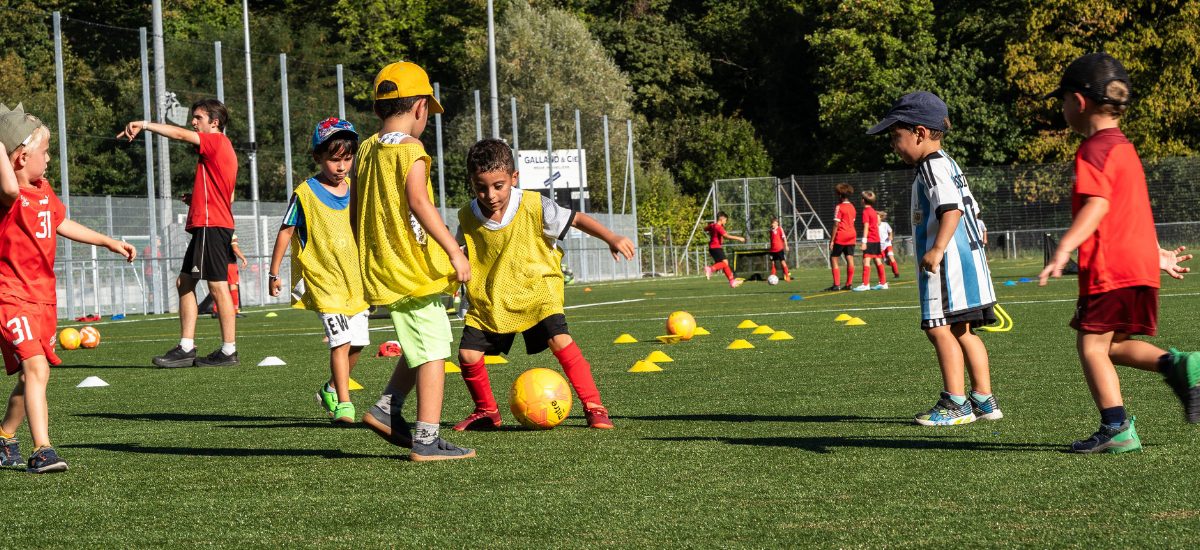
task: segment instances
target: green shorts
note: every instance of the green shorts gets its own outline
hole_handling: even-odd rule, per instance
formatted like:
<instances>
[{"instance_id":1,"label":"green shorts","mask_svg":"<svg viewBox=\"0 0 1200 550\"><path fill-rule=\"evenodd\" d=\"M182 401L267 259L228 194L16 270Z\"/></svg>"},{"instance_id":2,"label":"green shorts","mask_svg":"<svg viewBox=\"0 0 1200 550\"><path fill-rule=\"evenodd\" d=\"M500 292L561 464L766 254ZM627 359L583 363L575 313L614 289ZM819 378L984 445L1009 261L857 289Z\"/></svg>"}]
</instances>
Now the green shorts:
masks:
<instances>
[{"instance_id":1,"label":"green shorts","mask_svg":"<svg viewBox=\"0 0 1200 550\"><path fill-rule=\"evenodd\" d=\"M431 361L448 359L451 354L452 337L450 323L440 296L435 295L421 298L407 298L388 306L390 314L403 354L410 368L415 368Z\"/></svg>"}]
</instances>

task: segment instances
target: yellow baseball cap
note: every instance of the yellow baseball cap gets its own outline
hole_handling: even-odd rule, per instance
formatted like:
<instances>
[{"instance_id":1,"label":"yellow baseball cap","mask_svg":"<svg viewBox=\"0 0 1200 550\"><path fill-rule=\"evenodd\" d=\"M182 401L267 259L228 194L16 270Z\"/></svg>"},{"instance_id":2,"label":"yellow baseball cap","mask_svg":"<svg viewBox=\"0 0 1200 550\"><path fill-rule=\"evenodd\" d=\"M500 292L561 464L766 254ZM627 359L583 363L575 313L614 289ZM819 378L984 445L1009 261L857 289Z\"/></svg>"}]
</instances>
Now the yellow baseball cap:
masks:
<instances>
[{"instance_id":1,"label":"yellow baseball cap","mask_svg":"<svg viewBox=\"0 0 1200 550\"><path fill-rule=\"evenodd\" d=\"M373 92L375 100L392 99L426 95L430 96L429 112L436 114L443 113L444 109L433 94L433 90L426 71L416 64L411 62L395 62L383 68L378 74L374 82ZM396 90L380 94L378 90L380 85L385 81L389 81L396 85Z\"/></svg>"}]
</instances>

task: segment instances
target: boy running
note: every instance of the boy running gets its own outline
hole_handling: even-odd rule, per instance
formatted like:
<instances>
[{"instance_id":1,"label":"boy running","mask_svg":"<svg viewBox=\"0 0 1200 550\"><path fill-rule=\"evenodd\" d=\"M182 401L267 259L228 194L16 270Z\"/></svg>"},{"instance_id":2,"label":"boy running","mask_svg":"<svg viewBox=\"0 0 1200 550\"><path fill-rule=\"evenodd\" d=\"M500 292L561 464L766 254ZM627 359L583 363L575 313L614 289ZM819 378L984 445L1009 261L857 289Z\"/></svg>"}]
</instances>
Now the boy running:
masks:
<instances>
[{"instance_id":1,"label":"boy running","mask_svg":"<svg viewBox=\"0 0 1200 550\"><path fill-rule=\"evenodd\" d=\"M880 219L873 206L876 200L876 194L872 191L863 191L861 194L863 202L863 227L864 231L862 242L864 247L863 258L863 281L861 285L853 289L854 291L885 290L889 288L885 277L882 260L883 256L880 229ZM870 267L873 262L878 274L879 284L874 287L870 287Z\"/></svg>"},{"instance_id":2,"label":"boy running","mask_svg":"<svg viewBox=\"0 0 1200 550\"><path fill-rule=\"evenodd\" d=\"M459 348L459 359L463 377L476 409L453 428L457 431L500 427L501 420L484 361L485 355L508 354L517 333L522 333L528 355L550 348L583 405L589 428L613 429L607 409L603 406L589 364L569 334L564 313L564 280L561 268L562 251L554 245L574 227L607 243L614 258L633 259L634 247L629 239L616 235L588 215L567 209L533 191L516 191L518 177L510 145L495 139L484 139L470 148L466 164L475 198L459 211L460 242L465 246L473 274L465 289L470 303Z\"/></svg>"},{"instance_id":3,"label":"boy running","mask_svg":"<svg viewBox=\"0 0 1200 550\"><path fill-rule=\"evenodd\" d=\"M856 211L849 198L854 192L853 186L842 182L835 187L835 191L841 200L835 209L833 235L832 233L829 246L833 285L825 291L851 290L855 267L854 256L854 250L856 238L855 221ZM840 272L837 259L840 255L847 264L847 274L844 285L839 286Z\"/></svg>"},{"instance_id":4,"label":"boy running","mask_svg":"<svg viewBox=\"0 0 1200 550\"><path fill-rule=\"evenodd\" d=\"M25 466L29 473L65 472L68 466L51 445L48 433L48 409L46 391L51 366L62 364L54 352L56 329L56 282L54 268L57 235L82 243L105 247L132 262L136 254L134 246L113 239L66 218L66 209L44 176L49 160L50 132L37 117L25 113L21 104L11 111L0 103L0 243L0 348L8 375L21 373L9 399L0 430L0 466ZM16 433L27 417L34 449L27 463L23 462Z\"/></svg>"},{"instance_id":5,"label":"boy running","mask_svg":"<svg viewBox=\"0 0 1200 550\"><path fill-rule=\"evenodd\" d=\"M724 238L728 238L745 243L745 238L729 234L725 228L728 218L727 213L723 212L718 212L716 221L707 225L704 231L710 235L709 252L714 261L713 265L705 267L706 277L710 279L713 273L719 270L724 272L731 288L736 288L745 281L740 278L735 278L734 274L728 263L723 247Z\"/></svg>"},{"instance_id":6,"label":"boy running","mask_svg":"<svg viewBox=\"0 0 1200 550\"><path fill-rule=\"evenodd\" d=\"M919 425L942 426L970 423L979 418L995 420L1003 417L991 392L988 353L982 340L973 332L975 328L995 322L993 307L996 300L986 259L977 235L974 220L978 210L961 168L942 150L941 139L950 126L945 103L934 94L922 91L908 94L900 98L880 122L868 130L868 134L890 132L892 148L905 162L917 166L912 195L912 215L916 252L921 261L917 279L922 316L921 326L935 349L943 376L944 388L937 403L928 411L914 418ZM968 396L965 391L964 361L974 387Z\"/></svg>"},{"instance_id":7,"label":"boy running","mask_svg":"<svg viewBox=\"0 0 1200 550\"><path fill-rule=\"evenodd\" d=\"M381 121L382 129L359 146L351 213L356 221L358 250L365 298L370 304L388 307L403 354L382 396L362 420L390 443L411 447L410 460L425 461L472 458L476 451L457 446L439 437L444 385L444 364L451 352L451 327L440 295L453 291L455 280L465 283L471 279L470 265L434 206L430 172L431 160L418 139L426 127L430 114L443 113L424 69L410 62L396 62L382 69L373 83L374 111ZM411 435L402 414L404 399L415 386L417 397L417 419L415 433Z\"/></svg>"},{"instance_id":8,"label":"boy running","mask_svg":"<svg viewBox=\"0 0 1200 550\"><path fill-rule=\"evenodd\" d=\"M789 248L786 240L786 236L778 217L773 217L771 221L769 254L771 263L770 274L776 276L776 263L780 264L784 275L784 281L789 282L791 281L789 270L786 260L786 254Z\"/></svg>"},{"instance_id":9,"label":"boy running","mask_svg":"<svg viewBox=\"0 0 1200 550\"><path fill-rule=\"evenodd\" d=\"M330 352L330 378L317 392L317 402L334 423L352 424L358 419L348 389L350 375L364 346L369 345L368 306L363 296L362 278L350 217L350 174L358 144L358 135L350 122L331 117L317 124L312 137L312 154L321 171L296 187L280 227L274 247L269 273L271 296L278 296L283 286L278 275L283 256L290 243L292 260L290 287L293 291L293 307L316 312L324 329Z\"/></svg>"},{"instance_id":10,"label":"boy running","mask_svg":"<svg viewBox=\"0 0 1200 550\"><path fill-rule=\"evenodd\" d=\"M1170 252L1159 247L1144 172L1137 152L1119 128L1120 118L1127 110L1132 94L1132 82L1121 63L1106 53L1092 53L1076 59L1066 67L1058 88L1045 97L1062 99L1062 115L1071 129L1085 137L1075 156L1075 182L1072 194L1072 225L1062 237L1052 259L1039 276L1039 285L1045 285L1049 276L1059 277L1074 250L1079 249L1079 300L1070 326L1077 331L1077 347L1085 377L1101 418L1099 429L1087 439L1073 442L1071 449L1078 453L1119 453L1138 450L1142 447L1134 425L1135 417L1127 416L1114 363L1160 373L1182 402L1187 422L1200 422L1200 354L1163 350L1148 342L1131 338L1135 335L1155 336L1157 328L1159 269L1178 279L1190 270L1177 264L1192 257L1182 247Z\"/></svg>"},{"instance_id":11,"label":"boy running","mask_svg":"<svg viewBox=\"0 0 1200 550\"><path fill-rule=\"evenodd\" d=\"M890 267L893 278L898 278L899 274L898 265L895 259L893 247L893 243L894 231L887 221L888 217L888 213L884 211L878 211L880 222L879 226L880 236L880 241L884 258Z\"/></svg>"}]
</instances>

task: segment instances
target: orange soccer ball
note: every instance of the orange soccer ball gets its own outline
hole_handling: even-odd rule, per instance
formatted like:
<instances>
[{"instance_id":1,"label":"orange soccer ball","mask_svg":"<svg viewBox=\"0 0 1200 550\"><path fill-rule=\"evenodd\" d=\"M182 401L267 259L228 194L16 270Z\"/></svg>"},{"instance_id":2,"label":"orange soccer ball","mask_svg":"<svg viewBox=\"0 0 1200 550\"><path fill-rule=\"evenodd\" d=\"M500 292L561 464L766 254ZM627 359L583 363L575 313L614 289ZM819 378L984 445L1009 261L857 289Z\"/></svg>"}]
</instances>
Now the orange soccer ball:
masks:
<instances>
[{"instance_id":1,"label":"orange soccer ball","mask_svg":"<svg viewBox=\"0 0 1200 550\"><path fill-rule=\"evenodd\" d=\"M81 340L81 334L74 328L65 328L59 333L58 342L61 348L65 350L75 350L80 346Z\"/></svg>"},{"instance_id":2,"label":"orange soccer ball","mask_svg":"<svg viewBox=\"0 0 1200 550\"><path fill-rule=\"evenodd\" d=\"M85 326L79 333L79 345L85 348L94 348L98 346L100 342L100 334L98 330L92 326Z\"/></svg>"},{"instance_id":3,"label":"orange soccer ball","mask_svg":"<svg viewBox=\"0 0 1200 550\"><path fill-rule=\"evenodd\" d=\"M545 368L534 368L523 373L516 379L510 393L510 410L521 424L532 429L550 429L562 422L569 414L572 402L571 390L565 379L555 371Z\"/></svg>"},{"instance_id":4,"label":"orange soccer ball","mask_svg":"<svg viewBox=\"0 0 1200 550\"><path fill-rule=\"evenodd\" d=\"M679 336L683 340L689 340L693 337L696 326L696 322L694 318L690 313L683 311L675 311L667 318L666 327L668 334Z\"/></svg>"}]
</instances>

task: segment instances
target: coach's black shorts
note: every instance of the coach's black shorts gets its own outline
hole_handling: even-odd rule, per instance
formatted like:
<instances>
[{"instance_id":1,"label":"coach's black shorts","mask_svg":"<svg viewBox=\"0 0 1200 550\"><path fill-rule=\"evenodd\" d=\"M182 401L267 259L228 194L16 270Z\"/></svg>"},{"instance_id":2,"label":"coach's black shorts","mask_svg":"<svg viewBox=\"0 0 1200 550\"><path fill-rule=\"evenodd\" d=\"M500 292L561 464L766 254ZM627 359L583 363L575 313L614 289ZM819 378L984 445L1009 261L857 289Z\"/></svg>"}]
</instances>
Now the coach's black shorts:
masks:
<instances>
[{"instance_id":1,"label":"coach's black shorts","mask_svg":"<svg viewBox=\"0 0 1200 550\"><path fill-rule=\"evenodd\" d=\"M769 252L769 257L771 261L784 261L785 259L786 252L781 250L776 252Z\"/></svg>"},{"instance_id":2,"label":"coach's black shorts","mask_svg":"<svg viewBox=\"0 0 1200 550\"><path fill-rule=\"evenodd\" d=\"M846 245L834 244L830 254L831 259L844 255L850 257L855 256L855 245L853 244Z\"/></svg>"},{"instance_id":3,"label":"coach's black shorts","mask_svg":"<svg viewBox=\"0 0 1200 550\"><path fill-rule=\"evenodd\" d=\"M864 248L864 257L869 258L880 258L883 256L881 247L881 243L877 242L868 242Z\"/></svg>"},{"instance_id":4,"label":"coach's black shorts","mask_svg":"<svg viewBox=\"0 0 1200 550\"><path fill-rule=\"evenodd\" d=\"M973 331L976 328L993 324L997 321L993 306L985 307L947 316L940 319L921 320L921 329L928 330L939 326L952 325L963 323L968 323L968 329Z\"/></svg>"},{"instance_id":5,"label":"coach's black shorts","mask_svg":"<svg viewBox=\"0 0 1200 550\"><path fill-rule=\"evenodd\" d=\"M515 339L516 333L501 334L489 332L470 326L465 326L459 345L460 350L467 350L480 351L487 355L508 354ZM532 327L522 332L525 343L527 354L537 354L549 348L549 340L555 336L562 334L569 334L564 314L554 314L540 321Z\"/></svg>"},{"instance_id":6,"label":"coach's black shorts","mask_svg":"<svg viewBox=\"0 0 1200 550\"><path fill-rule=\"evenodd\" d=\"M714 263L718 263L724 261L727 259L725 254L723 248L709 248L708 250L710 255L713 259Z\"/></svg>"},{"instance_id":7,"label":"coach's black shorts","mask_svg":"<svg viewBox=\"0 0 1200 550\"><path fill-rule=\"evenodd\" d=\"M193 279L220 282L228 281L228 267L234 256L232 250L232 244L233 229L213 227L198 227L191 230L191 239L185 253L182 267L180 273Z\"/></svg>"}]
</instances>

